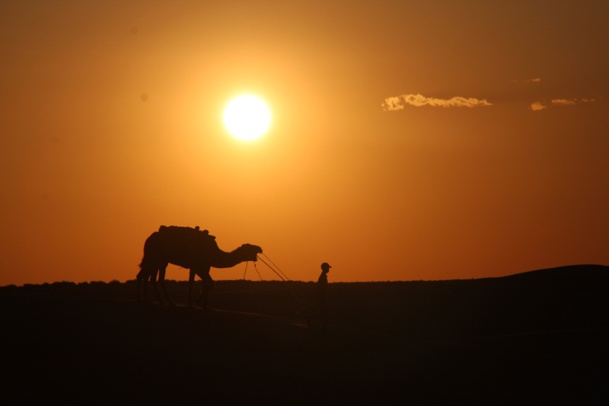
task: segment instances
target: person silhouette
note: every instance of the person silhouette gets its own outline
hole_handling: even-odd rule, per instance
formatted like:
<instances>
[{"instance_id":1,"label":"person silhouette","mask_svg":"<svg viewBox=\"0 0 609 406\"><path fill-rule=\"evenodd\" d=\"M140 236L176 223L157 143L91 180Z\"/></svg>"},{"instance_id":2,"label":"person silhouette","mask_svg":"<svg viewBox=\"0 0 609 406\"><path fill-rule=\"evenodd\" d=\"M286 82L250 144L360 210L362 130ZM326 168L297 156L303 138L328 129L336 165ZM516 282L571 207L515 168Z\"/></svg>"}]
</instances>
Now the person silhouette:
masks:
<instances>
[{"instance_id":1,"label":"person silhouette","mask_svg":"<svg viewBox=\"0 0 609 406\"><path fill-rule=\"evenodd\" d=\"M322 271L318 279L316 287L316 301L319 312L319 317L321 318L322 326L322 331L327 332L328 316L328 312L327 291L328 281L327 274L329 273L331 266L327 262L323 262L321 266Z\"/></svg>"}]
</instances>

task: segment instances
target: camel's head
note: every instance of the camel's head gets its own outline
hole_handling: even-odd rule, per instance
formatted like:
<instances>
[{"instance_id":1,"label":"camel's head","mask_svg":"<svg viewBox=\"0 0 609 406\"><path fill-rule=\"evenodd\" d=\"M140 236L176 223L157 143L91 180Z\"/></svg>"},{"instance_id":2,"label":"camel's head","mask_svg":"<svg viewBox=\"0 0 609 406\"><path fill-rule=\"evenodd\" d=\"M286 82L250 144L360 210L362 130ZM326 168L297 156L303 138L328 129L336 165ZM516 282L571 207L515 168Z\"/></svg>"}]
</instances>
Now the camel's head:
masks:
<instances>
[{"instance_id":1,"label":"camel's head","mask_svg":"<svg viewBox=\"0 0 609 406\"><path fill-rule=\"evenodd\" d=\"M257 255L262 252L262 251L261 247L254 245L245 243L237 249L240 251L240 255L242 259L242 261L257 261Z\"/></svg>"}]
</instances>

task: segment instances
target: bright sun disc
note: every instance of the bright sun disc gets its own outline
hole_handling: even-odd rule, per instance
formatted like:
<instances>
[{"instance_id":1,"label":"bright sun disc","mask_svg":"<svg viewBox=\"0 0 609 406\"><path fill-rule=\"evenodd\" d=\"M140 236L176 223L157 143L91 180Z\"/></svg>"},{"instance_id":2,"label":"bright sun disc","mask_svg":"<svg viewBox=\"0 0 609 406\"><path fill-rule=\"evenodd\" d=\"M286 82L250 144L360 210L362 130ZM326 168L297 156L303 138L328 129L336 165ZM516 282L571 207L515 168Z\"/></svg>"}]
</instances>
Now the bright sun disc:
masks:
<instances>
[{"instance_id":1,"label":"bright sun disc","mask_svg":"<svg viewBox=\"0 0 609 406\"><path fill-rule=\"evenodd\" d=\"M240 95L231 100L226 107L224 111L224 123L227 131L235 137L242 140L253 140L258 138L267 132L270 126L271 120L271 114L269 108L263 100L253 95Z\"/></svg>"}]
</instances>

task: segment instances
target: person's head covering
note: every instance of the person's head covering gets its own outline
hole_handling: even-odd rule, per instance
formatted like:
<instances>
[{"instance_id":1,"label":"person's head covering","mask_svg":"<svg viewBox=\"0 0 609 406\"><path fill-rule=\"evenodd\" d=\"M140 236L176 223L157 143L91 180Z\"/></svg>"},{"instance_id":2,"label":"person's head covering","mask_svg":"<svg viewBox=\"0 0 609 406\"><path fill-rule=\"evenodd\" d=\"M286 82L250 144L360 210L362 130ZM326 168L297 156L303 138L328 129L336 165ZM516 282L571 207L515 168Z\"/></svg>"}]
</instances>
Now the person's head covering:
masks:
<instances>
[{"instance_id":1,"label":"person's head covering","mask_svg":"<svg viewBox=\"0 0 609 406\"><path fill-rule=\"evenodd\" d=\"M331 268L333 268L326 262L322 263L321 266L322 270L328 269Z\"/></svg>"}]
</instances>

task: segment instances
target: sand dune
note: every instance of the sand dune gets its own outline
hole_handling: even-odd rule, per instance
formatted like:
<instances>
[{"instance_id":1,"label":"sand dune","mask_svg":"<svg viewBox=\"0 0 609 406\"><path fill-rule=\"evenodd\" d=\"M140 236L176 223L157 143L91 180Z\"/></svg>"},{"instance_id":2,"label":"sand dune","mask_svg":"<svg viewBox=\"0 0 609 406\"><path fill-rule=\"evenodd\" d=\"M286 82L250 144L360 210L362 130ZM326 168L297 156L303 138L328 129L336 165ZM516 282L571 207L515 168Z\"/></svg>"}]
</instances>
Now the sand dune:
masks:
<instances>
[{"instance_id":1,"label":"sand dune","mask_svg":"<svg viewBox=\"0 0 609 406\"><path fill-rule=\"evenodd\" d=\"M609 337L609 270L605 266L582 265L529 272L505 277L473 280L366 283L332 283L329 291L331 315L330 331L325 335L315 326L308 328L297 315L310 298L314 285L303 282L220 281L210 300L212 311L134 302L134 283L57 284L0 288L0 300L4 310L2 342L3 393L33 403L56 401L80 404L175 404L183 402L206 402L214 404L279 403L303 404L347 402L358 405L375 401L387 404L426 403L528 404L578 402L588 404L604 404L609 398L604 378L609 372L606 344ZM186 300L185 282L169 282L172 296L181 304Z\"/></svg>"}]
</instances>

